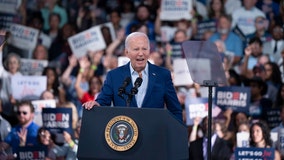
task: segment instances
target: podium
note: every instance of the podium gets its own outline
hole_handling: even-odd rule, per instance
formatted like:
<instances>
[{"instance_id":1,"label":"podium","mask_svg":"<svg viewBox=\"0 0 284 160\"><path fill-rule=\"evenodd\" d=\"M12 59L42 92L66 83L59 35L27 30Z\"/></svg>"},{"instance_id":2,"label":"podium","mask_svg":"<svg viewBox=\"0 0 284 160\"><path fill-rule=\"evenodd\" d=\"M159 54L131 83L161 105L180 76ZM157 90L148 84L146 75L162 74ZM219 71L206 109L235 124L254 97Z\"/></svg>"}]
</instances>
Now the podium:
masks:
<instances>
[{"instance_id":1,"label":"podium","mask_svg":"<svg viewBox=\"0 0 284 160\"><path fill-rule=\"evenodd\" d=\"M96 160L94 159L104 160L108 159L115 160L122 160L133 159L137 160L141 159L154 160L183 160L188 159L188 131L186 126L174 118L174 117L168 110L164 109L143 108L123 107L95 107L90 110L84 110L83 113L81 129L79 140L79 144L77 156L79 160ZM110 125L115 125L125 119L130 125L134 126L134 130L126 129L127 133L133 135L133 141L128 143L126 147L116 147L116 140L112 146L109 141L116 139L110 136L120 135ZM114 133L107 133L112 130ZM124 151L118 150L116 149L121 149ZM129 145L134 145L130 147Z\"/></svg>"}]
</instances>

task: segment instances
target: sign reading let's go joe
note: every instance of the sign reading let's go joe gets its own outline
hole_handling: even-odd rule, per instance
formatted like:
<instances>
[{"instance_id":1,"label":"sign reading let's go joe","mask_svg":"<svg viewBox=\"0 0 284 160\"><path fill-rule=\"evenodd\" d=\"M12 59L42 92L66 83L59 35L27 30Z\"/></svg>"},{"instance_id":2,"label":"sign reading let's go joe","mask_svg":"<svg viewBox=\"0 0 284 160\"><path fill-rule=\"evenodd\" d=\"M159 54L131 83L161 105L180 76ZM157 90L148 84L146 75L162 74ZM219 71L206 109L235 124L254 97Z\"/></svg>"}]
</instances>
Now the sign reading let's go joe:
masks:
<instances>
[{"instance_id":1,"label":"sign reading let's go joe","mask_svg":"<svg viewBox=\"0 0 284 160\"><path fill-rule=\"evenodd\" d=\"M275 150L274 148L257 148L249 147L247 148L236 148L235 151L235 160L274 160L274 156Z\"/></svg>"}]
</instances>

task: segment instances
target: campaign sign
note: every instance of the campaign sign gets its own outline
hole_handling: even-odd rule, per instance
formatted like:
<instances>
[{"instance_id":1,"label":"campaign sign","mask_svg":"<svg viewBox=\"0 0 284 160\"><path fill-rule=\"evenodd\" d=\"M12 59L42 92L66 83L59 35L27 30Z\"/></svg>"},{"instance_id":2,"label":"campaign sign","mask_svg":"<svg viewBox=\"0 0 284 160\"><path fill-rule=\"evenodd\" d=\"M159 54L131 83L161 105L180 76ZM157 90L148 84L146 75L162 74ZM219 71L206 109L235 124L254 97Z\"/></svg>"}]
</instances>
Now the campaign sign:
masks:
<instances>
[{"instance_id":1,"label":"campaign sign","mask_svg":"<svg viewBox=\"0 0 284 160\"><path fill-rule=\"evenodd\" d=\"M18 5L19 1L20 0L0 0L0 7L1 5L0 10L0 12L4 13L17 14L17 8L19 4Z\"/></svg>"},{"instance_id":2,"label":"campaign sign","mask_svg":"<svg viewBox=\"0 0 284 160\"><path fill-rule=\"evenodd\" d=\"M47 77L45 76L12 76L11 80L12 96L17 100L24 100L22 99L29 100L34 100L39 99L42 92L46 90L47 85Z\"/></svg>"},{"instance_id":3,"label":"campaign sign","mask_svg":"<svg viewBox=\"0 0 284 160\"><path fill-rule=\"evenodd\" d=\"M215 98L215 104L224 110L228 109L226 108L230 108L233 110L238 112L242 112L249 113L250 97L250 88L248 87L238 87L233 86L229 87L216 87Z\"/></svg>"},{"instance_id":4,"label":"campaign sign","mask_svg":"<svg viewBox=\"0 0 284 160\"><path fill-rule=\"evenodd\" d=\"M10 26L15 23L20 23L21 21L21 19L19 15L11 14L8 13L4 13L0 12L0 28L5 30L9 30Z\"/></svg>"},{"instance_id":5,"label":"campaign sign","mask_svg":"<svg viewBox=\"0 0 284 160\"><path fill-rule=\"evenodd\" d=\"M52 99L50 100L39 100L31 101L32 105L33 105L35 110L34 115L34 122L40 126L42 126L42 109L45 108L55 108L56 106L56 101Z\"/></svg>"},{"instance_id":6,"label":"campaign sign","mask_svg":"<svg viewBox=\"0 0 284 160\"><path fill-rule=\"evenodd\" d=\"M105 49L106 45L100 29L100 26L96 26L86 30L68 38L68 42L75 56L78 58L82 57L87 54L87 51L97 51Z\"/></svg>"},{"instance_id":7,"label":"campaign sign","mask_svg":"<svg viewBox=\"0 0 284 160\"><path fill-rule=\"evenodd\" d=\"M193 17L192 16L190 13L192 9L192 0L162 0L161 7L161 14L160 19L162 20L173 21L183 19L189 20Z\"/></svg>"},{"instance_id":8,"label":"campaign sign","mask_svg":"<svg viewBox=\"0 0 284 160\"><path fill-rule=\"evenodd\" d=\"M278 126L281 122L281 118L280 113L281 112L279 108L268 108L266 109L265 107L263 114L268 125L270 129L271 129Z\"/></svg>"},{"instance_id":9,"label":"campaign sign","mask_svg":"<svg viewBox=\"0 0 284 160\"><path fill-rule=\"evenodd\" d=\"M251 147L247 148L236 148L235 151L235 160L274 160L275 149L273 148L256 148Z\"/></svg>"},{"instance_id":10,"label":"campaign sign","mask_svg":"<svg viewBox=\"0 0 284 160\"><path fill-rule=\"evenodd\" d=\"M47 35L42 32L39 34L38 40L39 44L41 44L47 48L48 50L50 48L52 41L52 39Z\"/></svg>"},{"instance_id":11,"label":"campaign sign","mask_svg":"<svg viewBox=\"0 0 284 160\"><path fill-rule=\"evenodd\" d=\"M187 98L185 103L186 119L186 123L187 125L191 125L195 117L200 117L202 118L208 115L208 98Z\"/></svg>"},{"instance_id":12,"label":"campaign sign","mask_svg":"<svg viewBox=\"0 0 284 160\"><path fill-rule=\"evenodd\" d=\"M236 136L237 138L237 147L249 147L249 141L250 137L249 139L250 133L248 132L237 132Z\"/></svg>"},{"instance_id":13,"label":"campaign sign","mask_svg":"<svg viewBox=\"0 0 284 160\"><path fill-rule=\"evenodd\" d=\"M41 146L27 146L23 147L20 147L18 148L17 157L16 159L19 160L45 160L45 158L47 154L48 151L47 147Z\"/></svg>"},{"instance_id":14,"label":"campaign sign","mask_svg":"<svg viewBox=\"0 0 284 160\"><path fill-rule=\"evenodd\" d=\"M12 24L10 28L11 35L9 39L9 43L21 49L31 50L35 50L34 49L36 45L38 40L39 30L29 27L17 24Z\"/></svg>"},{"instance_id":15,"label":"campaign sign","mask_svg":"<svg viewBox=\"0 0 284 160\"><path fill-rule=\"evenodd\" d=\"M173 64L173 71L174 75L173 82L175 86L179 86L192 85L193 83L193 79L192 81L191 77L187 64L186 59L180 58L176 59L174 59Z\"/></svg>"},{"instance_id":16,"label":"campaign sign","mask_svg":"<svg viewBox=\"0 0 284 160\"><path fill-rule=\"evenodd\" d=\"M61 133L64 131L66 131L71 134L73 133L72 124L72 109L70 108L43 108L42 110L42 114L43 126L50 130L52 132Z\"/></svg>"},{"instance_id":17,"label":"campaign sign","mask_svg":"<svg viewBox=\"0 0 284 160\"><path fill-rule=\"evenodd\" d=\"M128 57L124 56L119 56L118 59L118 66L121 66L127 64L130 60Z\"/></svg>"},{"instance_id":18,"label":"campaign sign","mask_svg":"<svg viewBox=\"0 0 284 160\"><path fill-rule=\"evenodd\" d=\"M46 60L38 60L23 58L21 58L21 63L20 72L24 75L42 75L42 73L44 69L44 68L48 66L48 61Z\"/></svg>"}]
</instances>

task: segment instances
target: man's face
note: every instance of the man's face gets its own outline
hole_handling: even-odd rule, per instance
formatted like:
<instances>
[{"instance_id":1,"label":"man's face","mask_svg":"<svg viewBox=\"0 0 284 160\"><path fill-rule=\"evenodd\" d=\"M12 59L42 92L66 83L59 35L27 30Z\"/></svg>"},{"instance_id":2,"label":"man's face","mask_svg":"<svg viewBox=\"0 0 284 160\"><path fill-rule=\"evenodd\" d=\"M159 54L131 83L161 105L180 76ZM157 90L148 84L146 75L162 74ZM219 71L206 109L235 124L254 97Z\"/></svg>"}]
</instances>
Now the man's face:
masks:
<instances>
[{"instance_id":1,"label":"man's face","mask_svg":"<svg viewBox=\"0 0 284 160\"><path fill-rule=\"evenodd\" d=\"M27 105L21 105L23 106L19 106L17 113L17 117L19 121L19 122L21 125L25 125L32 121L33 119L33 115L34 115L31 111L30 107Z\"/></svg>"},{"instance_id":2,"label":"man's face","mask_svg":"<svg viewBox=\"0 0 284 160\"><path fill-rule=\"evenodd\" d=\"M221 17L219 20L218 25L218 32L221 34L228 34L230 30L231 26L231 22L227 19L225 17Z\"/></svg>"},{"instance_id":3,"label":"man's face","mask_svg":"<svg viewBox=\"0 0 284 160\"><path fill-rule=\"evenodd\" d=\"M137 37L133 37L129 40L128 47L125 52L127 57L130 59L131 63L132 66L135 71L140 72L146 67L147 61L150 55L150 51L148 39L146 37L142 36L135 36Z\"/></svg>"}]
</instances>

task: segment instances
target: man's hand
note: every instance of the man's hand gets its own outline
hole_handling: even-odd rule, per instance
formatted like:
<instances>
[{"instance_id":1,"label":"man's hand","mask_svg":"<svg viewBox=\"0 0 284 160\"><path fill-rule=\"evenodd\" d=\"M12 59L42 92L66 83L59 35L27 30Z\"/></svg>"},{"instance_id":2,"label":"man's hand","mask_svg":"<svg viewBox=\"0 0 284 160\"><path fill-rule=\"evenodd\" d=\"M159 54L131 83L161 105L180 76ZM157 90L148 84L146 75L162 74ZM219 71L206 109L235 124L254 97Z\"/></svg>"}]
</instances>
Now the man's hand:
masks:
<instances>
[{"instance_id":1,"label":"man's hand","mask_svg":"<svg viewBox=\"0 0 284 160\"><path fill-rule=\"evenodd\" d=\"M19 133L18 131L18 135L20 140L20 146L25 146L26 142L27 133L27 129L26 128L22 128L20 131Z\"/></svg>"},{"instance_id":2,"label":"man's hand","mask_svg":"<svg viewBox=\"0 0 284 160\"><path fill-rule=\"evenodd\" d=\"M100 105L98 102L94 101L87 101L89 102L85 102L82 106L86 109L89 110L93 108L95 106L100 106Z\"/></svg>"}]
</instances>

